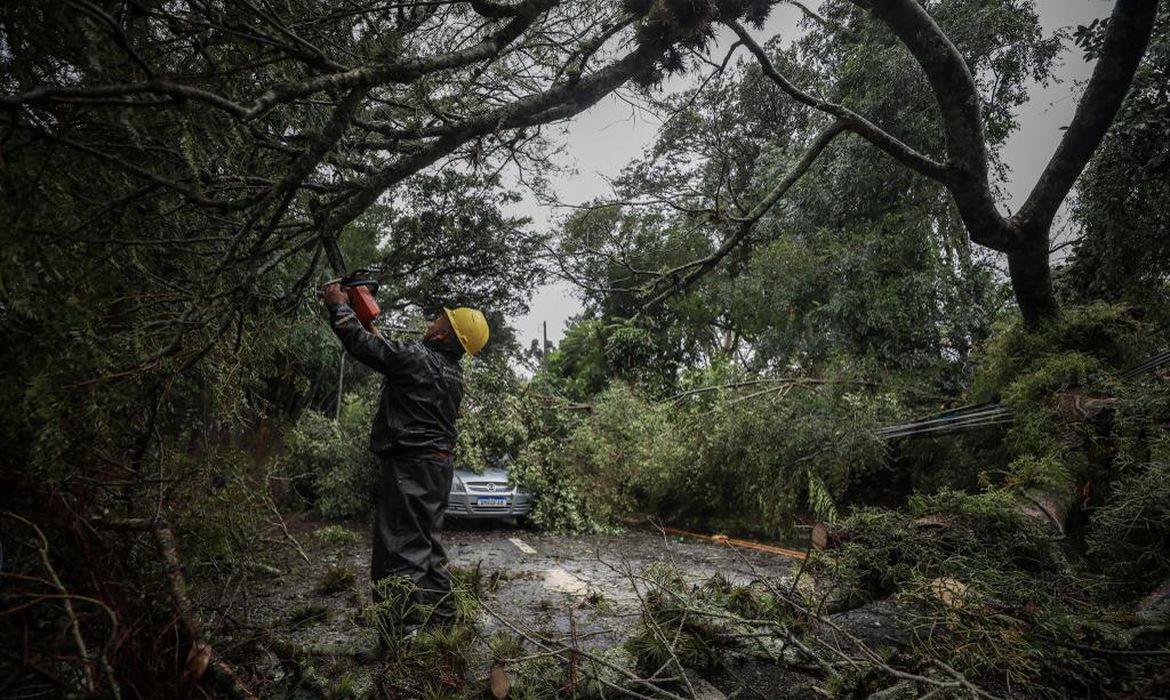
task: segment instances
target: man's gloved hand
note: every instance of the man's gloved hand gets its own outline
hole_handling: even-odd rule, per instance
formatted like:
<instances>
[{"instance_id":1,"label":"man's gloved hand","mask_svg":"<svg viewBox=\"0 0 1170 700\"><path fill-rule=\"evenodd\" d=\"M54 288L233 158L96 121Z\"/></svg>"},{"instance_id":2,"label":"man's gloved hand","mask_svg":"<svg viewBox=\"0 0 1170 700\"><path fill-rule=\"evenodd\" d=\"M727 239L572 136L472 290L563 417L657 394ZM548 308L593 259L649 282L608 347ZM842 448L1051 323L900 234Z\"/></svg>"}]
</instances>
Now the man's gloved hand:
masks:
<instances>
[{"instance_id":1,"label":"man's gloved hand","mask_svg":"<svg viewBox=\"0 0 1170 700\"><path fill-rule=\"evenodd\" d=\"M348 302L348 296L339 283L336 282L325 285L324 290L323 299L326 306L330 306Z\"/></svg>"}]
</instances>

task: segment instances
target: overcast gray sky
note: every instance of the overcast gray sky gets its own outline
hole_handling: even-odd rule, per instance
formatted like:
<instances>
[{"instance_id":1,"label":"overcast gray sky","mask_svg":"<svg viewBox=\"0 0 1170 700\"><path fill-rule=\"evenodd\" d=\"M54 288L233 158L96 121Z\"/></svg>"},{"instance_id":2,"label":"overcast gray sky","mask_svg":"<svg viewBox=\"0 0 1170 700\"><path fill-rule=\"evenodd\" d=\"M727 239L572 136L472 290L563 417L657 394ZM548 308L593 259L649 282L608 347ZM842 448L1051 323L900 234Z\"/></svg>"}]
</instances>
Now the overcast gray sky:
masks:
<instances>
[{"instance_id":1,"label":"overcast gray sky","mask_svg":"<svg viewBox=\"0 0 1170 700\"><path fill-rule=\"evenodd\" d=\"M575 203L610 194L606 179L616 176L624 165L653 142L659 123L615 96L607 97L568 125L562 162L577 172L552 180L561 201ZM1071 120L1082 85L1093 68L1070 42L1055 72L1058 81L1045 88L1034 86L1029 90L1031 98L1019 113L1020 129L1009 139L1003 155L1012 172L1007 186L1008 206L1014 208L1025 197L1055 149L1064 127ZM542 322L547 322L550 340L560 343L567 320L582 310L568 283L553 283L539 290L532 300L530 314L511 320L523 344L540 336ZM1046 32L1076 26L1110 14L1112 0L1037 0L1037 7ZM755 34L761 41L777 34L795 36L800 13L791 5L776 6L764 30ZM533 218L536 226L550 226L561 213L528 201L518 212ZM729 47L733 41L721 34L719 45Z\"/></svg>"}]
</instances>

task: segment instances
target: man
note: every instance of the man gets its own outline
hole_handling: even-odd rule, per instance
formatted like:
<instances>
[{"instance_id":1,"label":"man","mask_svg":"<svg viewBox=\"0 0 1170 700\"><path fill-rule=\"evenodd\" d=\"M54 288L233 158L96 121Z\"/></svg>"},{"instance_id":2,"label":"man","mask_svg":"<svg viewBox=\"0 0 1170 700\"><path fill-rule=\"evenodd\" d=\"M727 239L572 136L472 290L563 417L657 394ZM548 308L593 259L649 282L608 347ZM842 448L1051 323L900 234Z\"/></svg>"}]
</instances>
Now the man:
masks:
<instances>
[{"instance_id":1,"label":"man","mask_svg":"<svg viewBox=\"0 0 1170 700\"><path fill-rule=\"evenodd\" d=\"M417 608L404 612L407 631L423 624L451 624L455 613L445 551L438 537L453 477L452 454L456 439L455 423L463 393L460 360L464 352L476 355L488 341L488 326L481 311L465 308L448 309L429 326L419 343L394 343L366 330L348 304L346 292L336 283L325 286L324 299L333 329L350 355L384 376L379 407L372 426L370 447L380 460L371 572L375 602L380 602L378 582L398 575L413 583L411 602L434 608L428 619L417 618Z\"/></svg>"}]
</instances>

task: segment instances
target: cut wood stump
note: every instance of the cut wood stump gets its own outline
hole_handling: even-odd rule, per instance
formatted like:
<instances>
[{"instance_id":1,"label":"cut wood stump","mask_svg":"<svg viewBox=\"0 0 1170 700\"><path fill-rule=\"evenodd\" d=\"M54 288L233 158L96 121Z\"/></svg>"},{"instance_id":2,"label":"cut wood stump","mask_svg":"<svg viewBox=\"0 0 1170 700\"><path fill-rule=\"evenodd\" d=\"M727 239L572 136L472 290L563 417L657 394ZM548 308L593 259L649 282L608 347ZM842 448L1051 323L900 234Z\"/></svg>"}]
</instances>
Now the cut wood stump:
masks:
<instances>
[{"instance_id":1,"label":"cut wood stump","mask_svg":"<svg viewBox=\"0 0 1170 700\"><path fill-rule=\"evenodd\" d=\"M813 527L811 533L811 541L813 548L819 551L824 551L838 546L843 542L845 533L844 529L835 524L823 522L817 522Z\"/></svg>"}]
</instances>

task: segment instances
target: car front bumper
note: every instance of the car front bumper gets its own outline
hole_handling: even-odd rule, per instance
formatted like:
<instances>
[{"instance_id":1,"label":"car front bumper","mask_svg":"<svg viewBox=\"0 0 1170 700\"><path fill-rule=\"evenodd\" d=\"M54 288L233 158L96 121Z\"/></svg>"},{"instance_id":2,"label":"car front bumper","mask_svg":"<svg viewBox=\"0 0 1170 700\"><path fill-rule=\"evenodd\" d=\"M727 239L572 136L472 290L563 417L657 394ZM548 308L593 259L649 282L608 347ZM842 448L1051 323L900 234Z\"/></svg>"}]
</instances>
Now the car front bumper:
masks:
<instances>
[{"instance_id":1,"label":"car front bumper","mask_svg":"<svg viewBox=\"0 0 1170 700\"><path fill-rule=\"evenodd\" d=\"M532 498L528 493L508 492L482 493L468 492L456 493L449 493L447 515L464 518L514 518L527 516L532 511Z\"/></svg>"}]
</instances>

